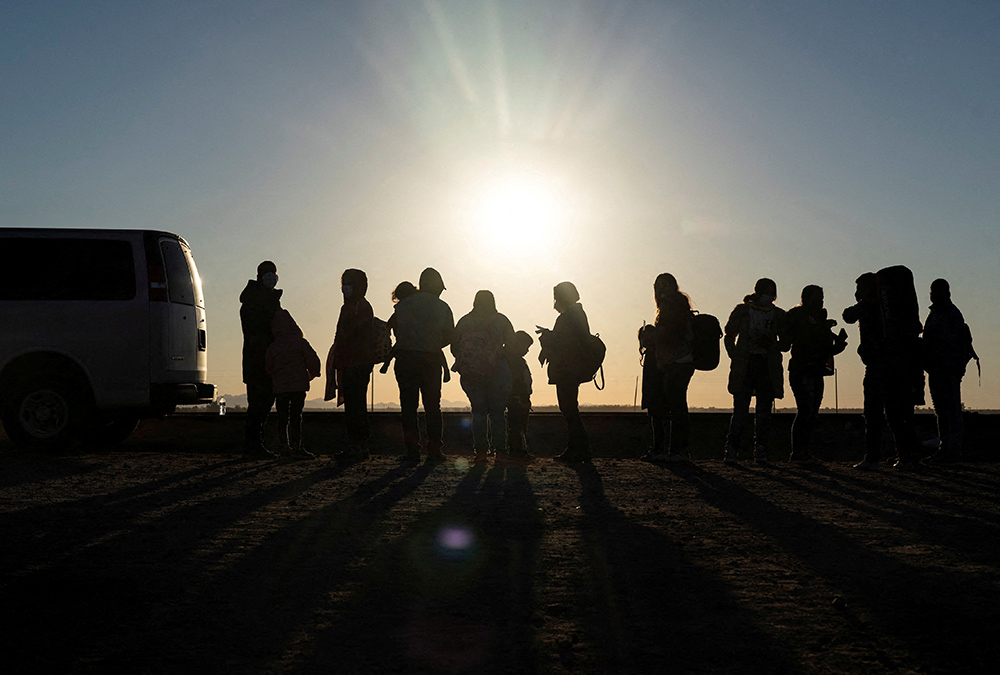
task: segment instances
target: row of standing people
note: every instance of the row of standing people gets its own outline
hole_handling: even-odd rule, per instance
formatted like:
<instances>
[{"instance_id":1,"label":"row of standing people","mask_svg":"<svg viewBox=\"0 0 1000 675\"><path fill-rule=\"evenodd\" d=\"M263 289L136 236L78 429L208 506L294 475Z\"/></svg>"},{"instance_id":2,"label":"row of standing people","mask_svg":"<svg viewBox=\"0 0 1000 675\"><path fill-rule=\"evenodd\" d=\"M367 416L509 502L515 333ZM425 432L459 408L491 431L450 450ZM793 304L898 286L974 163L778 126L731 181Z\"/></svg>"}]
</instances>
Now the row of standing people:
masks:
<instances>
[{"instance_id":1,"label":"row of standing people","mask_svg":"<svg viewBox=\"0 0 1000 675\"><path fill-rule=\"evenodd\" d=\"M522 462L531 461L526 442L526 426L531 405L532 379L525 357L534 341L526 331L515 331L507 317L497 311L493 293L485 290L477 292L472 310L455 324L450 307L439 297L446 288L440 274L433 267L422 271L418 287L404 281L393 290L394 313L385 324L396 340L381 369L384 374L393 360L400 401L405 461L419 461L422 451L417 409L422 400L426 419L425 455L430 462L443 460L441 387L451 377L443 350L450 345L461 384L472 406L474 460L481 461L493 456ZM246 455L260 459L276 455L265 447L266 418L272 406L276 406L281 443L277 454L302 458L314 456L302 444L302 411L310 381L320 376L320 360L289 313L281 307L276 264L264 260L240 296L243 334L243 377L247 388ZM376 359L376 321L367 298L367 277L362 270L347 269L340 278L344 300L326 367L325 398L344 406L349 445L336 456L353 462L368 456L370 431L366 409L367 389ZM558 458L568 461L589 461L589 442L579 410L579 379L572 373L568 346L589 335L589 326L574 285L565 281L554 288L554 307L560 314L552 330L536 327L542 346L540 362L549 362L550 382L556 385L559 404L567 422L569 438L567 450Z\"/></svg>"},{"instance_id":2,"label":"row of standing people","mask_svg":"<svg viewBox=\"0 0 1000 675\"><path fill-rule=\"evenodd\" d=\"M492 455L530 462L525 437L532 382L524 357L534 340L498 312L491 291L477 292L472 310L455 324L450 307L439 297L445 289L440 273L429 267L421 274L419 288L403 281L393 292L395 311L387 323L397 341L381 370L384 374L394 356L407 461L421 459L417 409L422 398L426 416L426 457L432 461L443 459L441 384L450 377L443 349L449 346L472 408L474 457L480 461ZM777 285L764 277L731 313L724 329L724 343L730 362L728 389L733 398L733 411L723 461L737 464L751 401L755 399L753 460L767 463L772 405L784 392L783 352L791 352L787 375L798 410L792 429L792 463L817 464L808 446L824 395L824 378L833 373L832 359L847 347L846 331L833 332L836 321L828 318L821 286L805 286L800 304L786 312L776 306ZM856 304L844 311L843 320L861 325L859 353L866 367L864 389L867 452L858 469L877 468L885 420L895 440L900 469L914 464L916 445L912 416L916 402L914 370L927 370L942 443L933 461L944 463L960 462L962 433L960 384L972 351L971 337L960 311L951 303L948 283L940 278L931 285L931 312L925 325L903 331L914 338L923 330L923 347L906 347L885 338L886 328L877 304L875 275L868 273L857 279ZM241 295L244 342L244 378L248 391L247 454L269 456L263 442L267 413L276 402L284 442L279 451L294 456L311 457L301 444L302 408L310 380L320 375L320 360L286 310L281 310L275 263L264 261ZM694 371L691 300L666 272L654 280L655 322L639 330L640 351L646 354L643 373L643 406L650 414L654 446L643 457L652 461L677 461L689 458L690 424L686 393ZM368 456L367 388L376 359L373 336L376 319L366 298L367 279L363 271L349 268L342 276L343 303L327 365L326 399L344 404L349 443L341 458L358 459ZM567 449L558 458L570 462L590 461L589 439L579 411L579 378L573 348L591 334L576 286L564 281L554 288L554 307L559 315L552 330L536 326L542 348L538 360L547 367L568 432Z\"/></svg>"},{"instance_id":3,"label":"row of standing people","mask_svg":"<svg viewBox=\"0 0 1000 675\"><path fill-rule=\"evenodd\" d=\"M864 387L865 456L854 468L872 470L880 466L883 429L887 422L895 445L895 467L904 470L915 468L918 450L913 421L915 405L922 402L925 370L939 429L940 448L928 461L934 464L953 464L962 461L962 420L961 383L969 361L976 357L970 331L959 309L952 303L948 281L939 278L930 285L930 313L922 326L918 319L914 294L911 311L886 312L876 274L867 272L856 280L855 304L842 312L846 323L859 323L861 337L858 352L865 366ZM798 410L792 426L790 462L801 464L819 464L809 445L823 398L825 377L834 374L833 359L847 347L847 331L832 332L837 322L827 316L822 288L811 284L802 289L800 304L786 312L776 306L777 284L764 277L731 313L724 328L724 344L731 363L727 389L733 397L733 413L723 456L725 464L738 464L751 401L755 402L752 460L767 464L773 402L784 395L783 353L791 351L787 375ZM657 312L654 324L639 329L640 353L645 355L643 370L643 408L648 410L652 423L653 445L643 458L653 461L678 461L689 458L690 425L686 390L694 372L690 298L680 291L673 275L663 273L653 282ZM887 276L904 275L898 286L912 286L912 275L903 267L885 269Z\"/></svg>"}]
</instances>

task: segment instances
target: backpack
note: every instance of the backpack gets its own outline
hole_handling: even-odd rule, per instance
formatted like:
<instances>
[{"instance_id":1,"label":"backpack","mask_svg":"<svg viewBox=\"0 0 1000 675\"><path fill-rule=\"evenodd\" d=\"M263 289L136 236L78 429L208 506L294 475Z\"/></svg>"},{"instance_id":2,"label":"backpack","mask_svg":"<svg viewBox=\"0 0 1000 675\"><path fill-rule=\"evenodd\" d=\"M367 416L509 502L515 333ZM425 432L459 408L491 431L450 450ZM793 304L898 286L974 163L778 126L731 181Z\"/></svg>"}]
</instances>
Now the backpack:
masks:
<instances>
[{"instance_id":1,"label":"backpack","mask_svg":"<svg viewBox=\"0 0 1000 675\"><path fill-rule=\"evenodd\" d=\"M606 354L606 346L597 333L586 337L583 341L583 347L579 364L580 382L594 381L596 387L600 390L604 389L603 361ZM597 385L597 376L600 371L602 384Z\"/></svg>"},{"instance_id":2,"label":"backpack","mask_svg":"<svg viewBox=\"0 0 1000 675\"><path fill-rule=\"evenodd\" d=\"M392 343L388 326L386 322L374 316L372 333L373 343L374 363L383 363L389 359Z\"/></svg>"},{"instance_id":3,"label":"backpack","mask_svg":"<svg viewBox=\"0 0 1000 675\"><path fill-rule=\"evenodd\" d=\"M723 334L719 320L714 316L692 311L691 321L693 362L696 370L709 371L713 370L720 364L720 340Z\"/></svg>"},{"instance_id":4,"label":"backpack","mask_svg":"<svg viewBox=\"0 0 1000 675\"><path fill-rule=\"evenodd\" d=\"M460 338L456 351L456 361L454 369L465 376L480 379L489 379L496 373L500 364L501 350L496 339L488 327L488 325L478 329L466 331Z\"/></svg>"}]
</instances>

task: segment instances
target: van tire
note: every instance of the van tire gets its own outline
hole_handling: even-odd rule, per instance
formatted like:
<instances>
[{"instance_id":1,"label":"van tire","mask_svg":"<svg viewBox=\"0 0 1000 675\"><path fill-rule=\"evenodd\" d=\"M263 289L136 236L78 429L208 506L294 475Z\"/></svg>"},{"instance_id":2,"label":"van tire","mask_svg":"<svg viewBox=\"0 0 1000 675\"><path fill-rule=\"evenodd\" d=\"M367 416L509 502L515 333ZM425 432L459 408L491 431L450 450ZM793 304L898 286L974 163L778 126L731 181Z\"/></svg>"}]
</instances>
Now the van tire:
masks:
<instances>
[{"instance_id":1,"label":"van tire","mask_svg":"<svg viewBox=\"0 0 1000 675\"><path fill-rule=\"evenodd\" d=\"M80 434L89 418L89 408L85 394L74 384L61 379L53 378L25 384L16 389L6 400L2 415L4 428L9 438L18 446L30 449L49 451L61 450L71 447L79 440Z\"/></svg>"},{"instance_id":2,"label":"van tire","mask_svg":"<svg viewBox=\"0 0 1000 675\"><path fill-rule=\"evenodd\" d=\"M100 416L94 421L93 426L85 433L84 442L90 446L99 449L117 445L128 439L139 425L140 420L138 415L128 414L117 414L108 416Z\"/></svg>"}]
</instances>

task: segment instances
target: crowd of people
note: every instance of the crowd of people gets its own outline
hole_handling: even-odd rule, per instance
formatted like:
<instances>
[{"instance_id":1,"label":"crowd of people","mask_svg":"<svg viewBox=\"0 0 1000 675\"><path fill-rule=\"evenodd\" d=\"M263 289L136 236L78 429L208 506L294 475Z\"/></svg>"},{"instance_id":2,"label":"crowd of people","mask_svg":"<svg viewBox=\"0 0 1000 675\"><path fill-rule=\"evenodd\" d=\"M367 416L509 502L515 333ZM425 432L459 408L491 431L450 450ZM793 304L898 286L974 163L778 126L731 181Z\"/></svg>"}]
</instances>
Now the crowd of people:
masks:
<instances>
[{"instance_id":1,"label":"crowd of people","mask_svg":"<svg viewBox=\"0 0 1000 675\"><path fill-rule=\"evenodd\" d=\"M455 371L472 407L472 461L532 462L525 433L531 408L532 377L525 358L535 340L498 311L492 291L478 291L471 310L455 323L450 306L440 297L446 288L439 271L429 267L421 273L418 286L404 280L393 290L394 314L384 323L376 317L366 297L368 277L359 269L346 269L341 277L343 303L326 363L325 397L344 407L348 444L335 455L339 462L363 461L369 456L368 387L375 364L385 373L394 360L406 462L443 461L441 389ZM672 274L663 273L654 280L655 321L638 330L639 351L643 356L642 408L649 412L653 445L641 458L655 463L690 460L690 416L686 394L696 368L711 369L718 363L718 333L731 362L727 388L733 399L733 412L721 461L736 465L754 401L752 462L768 463L772 405L784 395L784 353L789 352L788 379L797 410L792 426L790 463L819 464L809 445L824 395L824 378L833 374L833 359L847 347L847 333L826 313L823 288L811 284L801 290L801 302L786 312L777 306L777 283L764 277L730 314L723 330L707 338L709 351L714 338L715 359L705 366L706 335L699 335L693 303ZM856 304L843 311L843 321L860 326L859 354L864 364L865 455L855 468L869 471L880 467L883 429L887 423L895 446L894 468L905 471L916 468L918 445L914 428L914 406L923 403L925 371L938 424L939 448L926 462L951 465L962 461L961 383L970 359L977 359L968 325L951 300L949 282L939 278L930 285L930 314L921 324L911 272L898 265L856 279ZM281 308L276 264L264 260L240 296L243 334L243 376L247 388L246 455L252 458L313 457L302 443L303 404L311 381L321 375L320 359L288 312ZM537 325L539 361L546 369L567 427L566 450L555 459L569 463L590 462L590 442L579 408L579 386L591 380L604 355L604 345L593 335L576 286L567 280L553 287L553 300L558 316L551 330ZM264 446L268 412L276 405L281 444L274 453ZM417 411L423 402L426 434L422 440ZM449 348L454 360L450 368L444 349Z\"/></svg>"}]
</instances>

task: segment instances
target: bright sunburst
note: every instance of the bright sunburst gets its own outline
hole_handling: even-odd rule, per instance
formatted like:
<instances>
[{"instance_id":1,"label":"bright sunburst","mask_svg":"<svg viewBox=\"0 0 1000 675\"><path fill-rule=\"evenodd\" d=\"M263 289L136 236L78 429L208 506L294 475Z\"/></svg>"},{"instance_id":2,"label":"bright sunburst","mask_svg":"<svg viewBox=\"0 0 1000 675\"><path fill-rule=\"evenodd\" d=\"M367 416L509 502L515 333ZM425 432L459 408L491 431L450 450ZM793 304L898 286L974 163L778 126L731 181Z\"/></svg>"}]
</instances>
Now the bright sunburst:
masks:
<instances>
[{"instance_id":1,"label":"bright sunburst","mask_svg":"<svg viewBox=\"0 0 1000 675\"><path fill-rule=\"evenodd\" d=\"M482 236L491 246L509 253L530 253L553 243L563 229L567 218L566 208L557 191L539 179L527 177L512 177L494 183L484 190L477 204L474 224Z\"/></svg>"}]
</instances>

